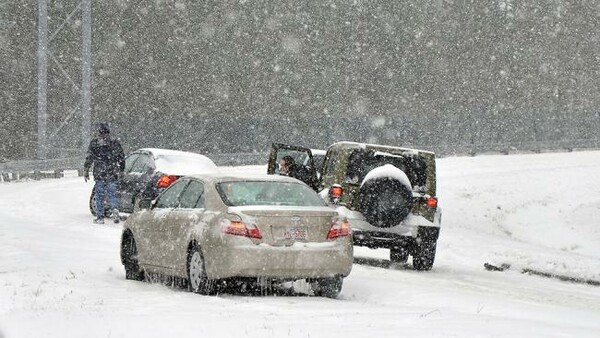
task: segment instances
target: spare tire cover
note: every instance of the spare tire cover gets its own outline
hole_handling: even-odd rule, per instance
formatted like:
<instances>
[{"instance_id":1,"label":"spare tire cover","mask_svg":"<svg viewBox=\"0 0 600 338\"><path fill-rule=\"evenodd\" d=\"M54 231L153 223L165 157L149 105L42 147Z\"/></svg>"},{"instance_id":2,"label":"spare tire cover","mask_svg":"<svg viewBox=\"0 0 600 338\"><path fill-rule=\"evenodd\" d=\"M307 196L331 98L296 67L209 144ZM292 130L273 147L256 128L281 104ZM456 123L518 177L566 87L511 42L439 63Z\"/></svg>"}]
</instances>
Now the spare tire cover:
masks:
<instances>
[{"instance_id":1,"label":"spare tire cover","mask_svg":"<svg viewBox=\"0 0 600 338\"><path fill-rule=\"evenodd\" d=\"M378 227L389 227L397 225L407 217L411 210L413 205L412 190L396 178L390 177L379 177L363 182L360 190L359 207L368 222L372 225Z\"/></svg>"}]
</instances>

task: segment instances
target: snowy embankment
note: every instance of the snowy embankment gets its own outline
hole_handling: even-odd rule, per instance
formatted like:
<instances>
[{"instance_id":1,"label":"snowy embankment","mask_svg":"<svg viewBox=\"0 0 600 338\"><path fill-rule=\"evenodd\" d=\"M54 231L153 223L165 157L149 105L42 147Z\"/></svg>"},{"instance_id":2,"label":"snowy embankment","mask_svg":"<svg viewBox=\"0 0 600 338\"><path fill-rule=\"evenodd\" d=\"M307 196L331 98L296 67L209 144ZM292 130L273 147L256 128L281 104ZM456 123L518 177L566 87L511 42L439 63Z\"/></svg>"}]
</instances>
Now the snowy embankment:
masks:
<instances>
[{"instance_id":1,"label":"snowy embankment","mask_svg":"<svg viewBox=\"0 0 600 338\"><path fill-rule=\"evenodd\" d=\"M596 337L600 331L600 287L523 274L521 270L528 269L585 279L600 280L600 178L600 152L591 152L448 158L438 159L438 195L443 212L442 229L436 262L431 272L416 272L407 265L380 268L373 265L389 266L387 250L355 249L357 260L366 264L355 264L338 300L313 297L277 296L254 297L234 295L202 296L155 284L126 281L119 258L120 226L111 224L100 226L92 224L87 202L92 185L77 177L43 181L0 184L0 337L157 337L161 336L256 337L527 336L563 336ZM506 272L489 272L482 269L485 262L512 265ZM265 172L265 166L226 168L230 171Z\"/></svg>"}]
</instances>

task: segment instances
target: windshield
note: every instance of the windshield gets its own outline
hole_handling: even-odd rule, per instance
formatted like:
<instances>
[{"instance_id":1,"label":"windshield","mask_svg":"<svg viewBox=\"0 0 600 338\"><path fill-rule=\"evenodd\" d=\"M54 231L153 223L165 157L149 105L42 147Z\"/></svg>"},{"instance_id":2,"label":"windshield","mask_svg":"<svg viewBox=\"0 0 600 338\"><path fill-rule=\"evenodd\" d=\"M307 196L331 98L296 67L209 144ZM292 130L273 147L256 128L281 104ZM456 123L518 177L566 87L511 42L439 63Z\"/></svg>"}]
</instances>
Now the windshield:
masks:
<instances>
[{"instance_id":1,"label":"windshield","mask_svg":"<svg viewBox=\"0 0 600 338\"><path fill-rule=\"evenodd\" d=\"M228 182L222 182L217 184L217 189L224 203L229 206L260 205L306 206L327 206L326 202L314 191L309 187L300 183L265 181L232 181Z\"/></svg>"}]
</instances>

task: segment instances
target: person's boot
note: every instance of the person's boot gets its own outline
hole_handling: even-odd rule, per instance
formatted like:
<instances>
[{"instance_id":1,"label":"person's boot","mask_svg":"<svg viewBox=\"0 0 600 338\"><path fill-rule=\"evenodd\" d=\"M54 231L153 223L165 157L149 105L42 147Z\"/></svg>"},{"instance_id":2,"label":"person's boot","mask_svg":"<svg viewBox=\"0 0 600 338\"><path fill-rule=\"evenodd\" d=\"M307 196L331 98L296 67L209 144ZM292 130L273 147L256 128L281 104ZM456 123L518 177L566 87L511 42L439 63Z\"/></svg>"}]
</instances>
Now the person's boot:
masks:
<instances>
[{"instance_id":1,"label":"person's boot","mask_svg":"<svg viewBox=\"0 0 600 338\"><path fill-rule=\"evenodd\" d=\"M94 225L95 224L104 224L104 219L100 217L99 217L93 220Z\"/></svg>"}]
</instances>

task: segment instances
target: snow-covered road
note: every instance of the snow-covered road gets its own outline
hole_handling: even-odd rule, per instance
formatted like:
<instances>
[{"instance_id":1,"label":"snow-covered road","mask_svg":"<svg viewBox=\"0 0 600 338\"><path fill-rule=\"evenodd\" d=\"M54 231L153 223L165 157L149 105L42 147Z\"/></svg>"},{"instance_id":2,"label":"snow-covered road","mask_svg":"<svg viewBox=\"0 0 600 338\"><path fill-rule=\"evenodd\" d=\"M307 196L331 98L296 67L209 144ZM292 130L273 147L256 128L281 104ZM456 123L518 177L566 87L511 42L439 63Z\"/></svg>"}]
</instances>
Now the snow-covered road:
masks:
<instances>
[{"instance_id":1,"label":"snow-covered road","mask_svg":"<svg viewBox=\"0 0 600 338\"><path fill-rule=\"evenodd\" d=\"M119 258L120 225L92 225L87 202L92 185L77 177L36 182L0 183L0 338L34 337L313 337L483 336L600 337L600 286L572 283L519 273L523 268L584 279L600 281L600 151L566 153L444 158L438 160L438 186L440 205L443 209L442 229L436 262L431 272L417 272L404 265L381 268L374 265L388 265L388 250L354 249L358 258L338 300L297 296L242 296L236 295L202 296L157 284L126 281ZM483 269L483 262L512 264L506 272L488 272ZM265 172L264 165L224 169Z\"/></svg>"}]
</instances>

